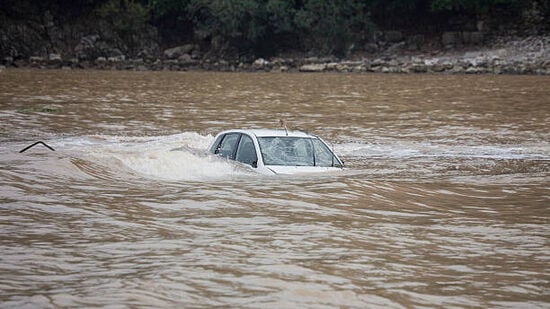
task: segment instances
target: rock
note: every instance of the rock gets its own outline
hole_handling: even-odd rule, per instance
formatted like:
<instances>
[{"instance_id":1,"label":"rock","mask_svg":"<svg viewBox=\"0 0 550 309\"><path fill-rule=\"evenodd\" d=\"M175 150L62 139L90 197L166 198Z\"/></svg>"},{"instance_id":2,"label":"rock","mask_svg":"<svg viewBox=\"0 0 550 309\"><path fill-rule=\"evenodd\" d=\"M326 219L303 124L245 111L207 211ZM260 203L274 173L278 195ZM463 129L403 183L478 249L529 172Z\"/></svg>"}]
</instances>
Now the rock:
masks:
<instances>
[{"instance_id":1,"label":"rock","mask_svg":"<svg viewBox=\"0 0 550 309\"><path fill-rule=\"evenodd\" d=\"M478 31L476 32L463 32L462 35L462 39L465 44L476 45L480 45L483 43L484 37L483 33Z\"/></svg>"},{"instance_id":2,"label":"rock","mask_svg":"<svg viewBox=\"0 0 550 309\"><path fill-rule=\"evenodd\" d=\"M46 61L43 57L37 56L31 56L30 58L29 56L29 61L28 61L31 67L39 68L43 68L43 67L46 62Z\"/></svg>"},{"instance_id":3,"label":"rock","mask_svg":"<svg viewBox=\"0 0 550 309\"><path fill-rule=\"evenodd\" d=\"M374 60L371 63L371 67L377 67L383 65L385 62L380 58L378 58Z\"/></svg>"},{"instance_id":4,"label":"rock","mask_svg":"<svg viewBox=\"0 0 550 309\"><path fill-rule=\"evenodd\" d=\"M149 50L144 49L139 52L138 52L137 56L138 58L143 60L144 61L153 62L157 59L153 55Z\"/></svg>"},{"instance_id":5,"label":"rock","mask_svg":"<svg viewBox=\"0 0 550 309\"><path fill-rule=\"evenodd\" d=\"M40 63L44 62L44 58L39 56L33 56L29 57L29 62L32 63Z\"/></svg>"},{"instance_id":6,"label":"rock","mask_svg":"<svg viewBox=\"0 0 550 309\"><path fill-rule=\"evenodd\" d=\"M351 70L352 72L356 72L357 73L362 72L366 72L366 70L367 70L365 66L361 64L362 65L354 66Z\"/></svg>"},{"instance_id":7,"label":"rock","mask_svg":"<svg viewBox=\"0 0 550 309\"><path fill-rule=\"evenodd\" d=\"M464 71L463 67L462 66L457 64L458 65L454 65L450 72L453 73L463 73Z\"/></svg>"},{"instance_id":8,"label":"rock","mask_svg":"<svg viewBox=\"0 0 550 309\"><path fill-rule=\"evenodd\" d=\"M475 67L468 67L465 72L467 74L478 74L483 72L483 70L479 68Z\"/></svg>"},{"instance_id":9,"label":"rock","mask_svg":"<svg viewBox=\"0 0 550 309\"><path fill-rule=\"evenodd\" d=\"M123 57L122 61L125 57L124 54L119 50L121 49L115 48L107 48L106 51L107 56L110 57Z\"/></svg>"},{"instance_id":10,"label":"rock","mask_svg":"<svg viewBox=\"0 0 550 309\"><path fill-rule=\"evenodd\" d=\"M164 50L163 55L168 59L176 59L182 56L182 55L191 53L195 48L195 45L191 44L187 44L185 45L179 46Z\"/></svg>"},{"instance_id":11,"label":"rock","mask_svg":"<svg viewBox=\"0 0 550 309\"><path fill-rule=\"evenodd\" d=\"M318 57L309 57L305 59L304 59L306 63L315 64L317 64L322 63L322 59L321 61Z\"/></svg>"},{"instance_id":12,"label":"rock","mask_svg":"<svg viewBox=\"0 0 550 309\"><path fill-rule=\"evenodd\" d=\"M368 68L367 69L368 72L373 72L377 73L381 72L381 71L383 67L381 66L372 66Z\"/></svg>"},{"instance_id":13,"label":"rock","mask_svg":"<svg viewBox=\"0 0 550 309\"><path fill-rule=\"evenodd\" d=\"M24 67L28 64L25 60L21 59L18 59L13 62L13 64L14 66L19 68Z\"/></svg>"},{"instance_id":14,"label":"rock","mask_svg":"<svg viewBox=\"0 0 550 309\"><path fill-rule=\"evenodd\" d=\"M74 51L75 54L78 59L93 59L96 53L97 54L95 45L98 40L101 39L99 35L93 34L95 35L91 35L85 36L81 38L79 43L75 46Z\"/></svg>"},{"instance_id":15,"label":"rock","mask_svg":"<svg viewBox=\"0 0 550 309\"><path fill-rule=\"evenodd\" d=\"M39 68L43 68L45 63L46 62L44 58L39 56L33 56L29 57L29 63L31 67Z\"/></svg>"},{"instance_id":16,"label":"rock","mask_svg":"<svg viewBox=\"0 0 550 309\"><path fill-rule=\"evenodd\" d=\"M62 58L60 54L54 53L50 53L48 56L48 60L50 64L62 63Z\"/></svg>"},{"instance_id":17,"label":"rock","mask_svg":"<svg viewBox=\"0 0 550 309\"><path fill-rule=\"evenodd\" d=\"M340 71L338 70L339 66L339 63L335 62L331 62L326 64L326 70L331 71Z\"/></svg>"},{"instance_id":18,"label":"rock","mask_svg":"<svg viewBox=\"0 0 550 309\"><path fill-rule=\"evenodd\" d=\"M445 47L452 47L458 44L460 40L460 33L456 32L444 32L441 39L442 43Z\"/></svg>"},{"instance_id":19,"label":"rock","mask_svg":"<svg viewBox=\"0 0 550 309\"><path fill-rule=\"evenodd\" d=\"M252 67L256 70L263 70L267 68L268 68L269 63L270 62L262 58L258 58L252 63Z\"/></svg>"},{"instance_id":20,"label":"rock","mask_svg":"<svg viewBox=\"0 0 550 309\"><path fill-rule=\"evenodd\" d=\"M482 56L478 56L480 57L476 57L472 62L472 65L478 67L482 67L486 68L488 66L489 62L487 58Z\"/></svg>"},{"instance_id":21,"label":"rock","mask_svg":"<svg viewBox=\"0 0 550 309\"><path fill-rule=\"evenodd\" d=\"M384 54L393 54L390 58L394 58L398 56L394 54L399 53L406 44L405 42L400 42L398 43L393 44L388 48L387 48Z\"/></svg>"},{"instance_id":22,"label":"rock","mask_svg":"<svg viewBox=\"0 0 550 309\"><path fill-rule=\"evenodd\" d=\"M288 72L289 70L288 66L283 65L281 66L274 66L271 70L271 72Z\"/></svg>"},{"instance_id":23,"label":"rock","mask_svg":"<svg viewBox=\"0 0 550 309\"><path fill-rule=\"evenodd\" d=\"M401 31L385 31L384 34L384 40L388 42L394 43L399 42L403 40L403 35Z\"/></svg>"},{"instance_id":24,"label":"rock","mask_svg":"<svg viewBox=\"0 0 550 309\"><path fill-rule=\"evenodd\" d=\"M107 61L113 63L117 63L122 62L124 61L126 57L124 55L121 55L117 56L112 56L107 58Z\"/></svg>"},{"instance_id":25,"label":"rock","mask_svg":"<svg viewBox=\"0 0 550 309\"><path fill-rule=\"evenodd\" d=\"M414 35L407 37L406 43L409 50L417 50L421 49L425 42L425 39L424 35L418 34L420 35Z\"/></svg>"},{"instance_id":26,"label":"rock","mask_svg":"<svg viewBox=\"0 0 550 309\"><path fill-rule=\"evenodd\" d=\"M4 58L4 63L5 65L9 65L13 64L14 60L13 57L9 56L8 56Z\"/></svg>"},{"instance_id":27,"label":"rock","mask_svg":"<svg viewBox=\"0 0 550 309\"><path fill-rule=\"evenodd\" d=\"M464 54L464 58L473 58L481 56L483 54L480 52L467 52Z\"/></svg>"},{"instance_id":28,"label":"rock","mask_svg":"<svg viewBox=\"0 0 550 309\"><path fill-rule=\"evenodd\" d=\"M498 75L502 74L503 72L502 73L502 68L500 66L496 66L492 68L492 73Z\"/></svg>"},{"instance_id":29,"label":"rock","mask_svg":"<svg viewBox=\"0 0 550 309\"><path fill-rule=\"evenodd\" d=\"M364 47L365 52L370 53L374 53L378 52L379 49L377 44L375 43L366 43Z\"/></svg>"},{"instance_id":30,"label":"rock","mask_svg":"<svg viewBox=\"0 0 550 309\"><path fill-rule=\"evenodd\" d=\"M426 64L420 63L413 63L411 67L410 68L411 71L415 73L424 73L428 72L428 68Z\"/></svg>"},{"instance_id":31,"label":"rock","mask_svg":"<svg viewBox=\"0 0 550 309\"><path fill-rule=\"evenodd\" d=\"M271 64L275 66L287 66L291 64L293 62L292 59L286 59L278 57L271 59Z\"/></svg>"},{"instance_id":32,"label":"rock","mask_svg":"<svg viewBox=\"0 0 550 309\"><path fill-rule=\"evenodd\" d=\"M326 68L326 64L322 63L320 64L309 64L303 65L298 69L302 72L323 72Z\"/></svg>"},{"instance_id":33,"label":"rock","mask_svg":"<svg viewBox=\"0 0 550 309\"><path fill-rule=\"evenodd\" d=\"M189 65L196 64L197 62L197 61L193 59L191 55L186 53L187 54L184 54L177 59L178 61L181 65Z\"/></svg>"}]
</instances>

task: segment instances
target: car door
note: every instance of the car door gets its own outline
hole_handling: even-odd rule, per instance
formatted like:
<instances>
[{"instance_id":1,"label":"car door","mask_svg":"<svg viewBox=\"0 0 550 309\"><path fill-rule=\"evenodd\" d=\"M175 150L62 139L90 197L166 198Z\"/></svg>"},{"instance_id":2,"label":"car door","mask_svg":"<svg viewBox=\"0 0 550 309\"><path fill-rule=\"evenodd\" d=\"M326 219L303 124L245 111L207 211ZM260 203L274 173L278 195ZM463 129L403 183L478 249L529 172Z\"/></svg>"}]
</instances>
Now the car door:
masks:
<instances>
[{"instance_id":1,"label":"car door","mask_svg":"<svg viewBox=\"0 0 550 309\"><path fill-rule=\"evenodd\" d=\"M214 153L226 158L233 159L234 161L237 145L238 144L240 137L241 133L229 133L224 136L223 137L220 143L216 148L214 152Z\"/></svg>"},{"instance_id":2,"label":"car door","mask_svg":"<svg viewBox=\"0 0 550 309\"><path fill-rule=\"evenodd\" d=\"M242 134L239 143L236 154L235 160L243 163L248 164L254 167L257 167L258 160L256 151L255 146L251 137L245 134Z\"/></svg>"}]
</instances>

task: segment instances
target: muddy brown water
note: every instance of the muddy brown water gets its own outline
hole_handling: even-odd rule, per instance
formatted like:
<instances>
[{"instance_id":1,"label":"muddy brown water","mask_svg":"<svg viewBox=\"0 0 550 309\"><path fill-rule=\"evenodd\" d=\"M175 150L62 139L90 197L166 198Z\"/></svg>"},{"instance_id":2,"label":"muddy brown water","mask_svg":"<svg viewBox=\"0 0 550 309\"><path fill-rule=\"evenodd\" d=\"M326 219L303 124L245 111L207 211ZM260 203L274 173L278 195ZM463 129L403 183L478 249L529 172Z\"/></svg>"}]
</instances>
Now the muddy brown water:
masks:
<instances>
[{"instance_id":1,"label":"muddy brown water","mask_svg":"<svg viewBox=\"0 0 550 309\"><path fill-rule=\"evenodd\" d=\"M438 308L550 308L550 77L519 76L283 74L3 70L0 77L0 307L98 307L381 308L433 307ZM218 131L231 128L274 128L282 117L292 127L306 130L327 139L347 165L342 173L269 177L258 175L248 168L205 155L205 149ZM17 152L36 140L42 140L56 149L55 153L39 145L21 154Z\"/></svg>"}]
</instances>

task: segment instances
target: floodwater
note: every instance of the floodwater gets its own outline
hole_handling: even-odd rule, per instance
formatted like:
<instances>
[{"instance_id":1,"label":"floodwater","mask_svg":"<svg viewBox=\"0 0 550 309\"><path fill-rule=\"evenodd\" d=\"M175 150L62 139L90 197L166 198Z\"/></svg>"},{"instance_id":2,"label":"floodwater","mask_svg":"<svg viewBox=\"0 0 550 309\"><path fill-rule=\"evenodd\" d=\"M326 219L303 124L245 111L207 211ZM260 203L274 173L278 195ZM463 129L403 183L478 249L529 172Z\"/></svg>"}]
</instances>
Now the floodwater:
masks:
<instances>
[{"instance_id":1,"label":"floodwater","mask_svg":"<svg viewBox=\"0 0 550 309\"><path fill-rule=\"evenodd\" d=\"M550 308L550 77L527 76L292 74L3 70L0 77L0 308L148 307L241 308ZM246 167L206 155L205 150L218 131L231 128L277 128L280 119L285 119L290 127L306 130L325 138L347 164L341 173L286 176L263 176ZM22 153L18 151L40 139L57 151L38 145Z\"/></svg>"}]
</instances>

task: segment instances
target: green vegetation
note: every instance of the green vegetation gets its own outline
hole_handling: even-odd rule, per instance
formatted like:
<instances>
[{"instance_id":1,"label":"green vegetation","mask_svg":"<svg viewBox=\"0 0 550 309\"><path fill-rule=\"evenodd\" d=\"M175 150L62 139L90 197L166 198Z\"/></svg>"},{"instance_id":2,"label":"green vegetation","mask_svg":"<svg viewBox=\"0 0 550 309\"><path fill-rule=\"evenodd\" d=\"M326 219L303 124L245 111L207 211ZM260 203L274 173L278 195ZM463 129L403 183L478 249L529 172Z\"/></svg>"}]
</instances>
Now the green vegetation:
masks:
<instances>
[{"instance_id":1,"label":"green vegetation","mask_svg":"<svg viewBox=\"0 0 550 309\"><path fill-rule=\"evenodd\" d=\"M526 2L530 2L532 1L512 0L431 0L431 8L434 10L441 10L462 11L460 10L480 13L481 12L485 13L500 6L514 6Z\"/></svg>"},{"instance_id":2,"label":"green vegetation","mask_svg":"<svg viewBox=\"0 0 550 309\"><path fill-rule=\"evenodd\" d=\"M491 14L507 16L509 23L514 23L513 17L521 16L522 11L535 5L545 10L547 17L549 8L548 0L374 0L151 0L148 4L152 11L153 22L160 26L161 34L164 30L163 25L170 25L178 31L169 34L168 41L175 41L182 37L210 45L208 49L223 53L234 51L266 56L287 50L313 51L324 54L344 54L352 45L366 42L377 28L390 29L402 29L406 31L429 32L444 31L463 26L448 22L458 16L463 19L462 24L475 24L478 18L491 18Z\"/></svg>"},{"instance_id":3,"label":"green vegetation","mask_svg":"<svg viewBox=\"0 0 550 309\"><path fill-rule=\"evenodd\" d=\"M60 22L86 17L110 25L117 36L129 45L135 44L136 34L153 24L158 30L162 48L187 43L199 44L202 49L222 57L267 57L283 52L299 51L304 52L312 51L317 54L343 55L355 46L360 46L371 39L377 29L402 31L406 34L425 33L438 33L451 30L472 30L480 19L496 20L511 26L517 25L527 10L537 10L536 23L540 23L548 32L549 0L45 0L41 1L23 0L4 0L0 6L0 21L7 19L41 19L46 11Z\"/></svg>"}]
</instances>

